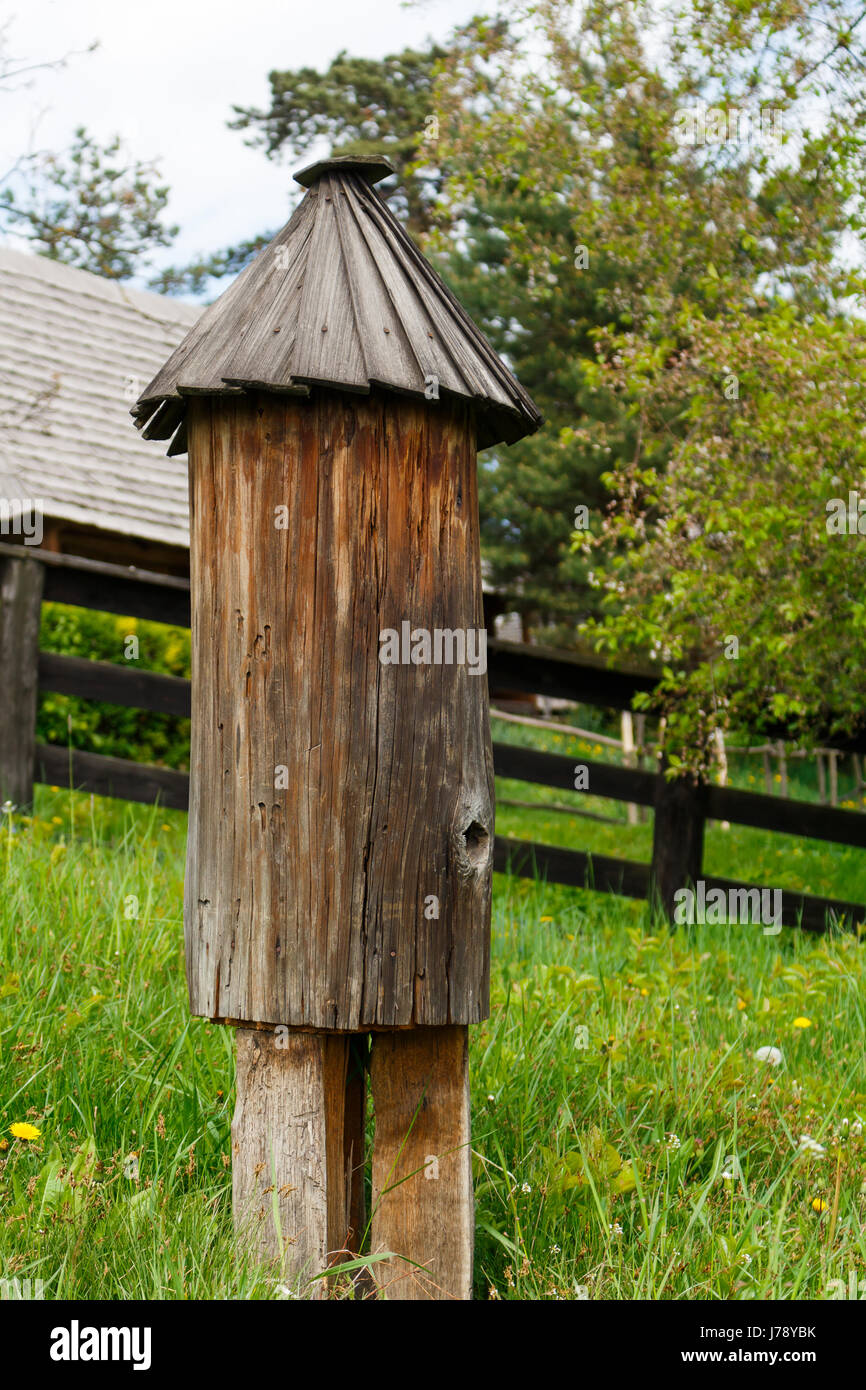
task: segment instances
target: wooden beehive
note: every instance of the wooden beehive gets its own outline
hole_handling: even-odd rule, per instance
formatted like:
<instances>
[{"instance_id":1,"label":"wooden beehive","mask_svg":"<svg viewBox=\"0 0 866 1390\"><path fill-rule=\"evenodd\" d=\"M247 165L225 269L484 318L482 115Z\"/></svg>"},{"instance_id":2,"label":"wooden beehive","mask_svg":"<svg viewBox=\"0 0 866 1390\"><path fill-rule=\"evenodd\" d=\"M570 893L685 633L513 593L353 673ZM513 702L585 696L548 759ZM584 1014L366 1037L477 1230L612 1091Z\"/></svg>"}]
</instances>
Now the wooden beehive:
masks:
<instances>
[{"instance_id":1,"label":"wooden beehive","mask_svg":"<svg viewBox=\"0 0 866 1390\"><path fill-rule=\"evenodd\" d=\"M309 189L287 226L204 315L144 393L134 415L148 437L172 439L169 453L189 452L192 538L193 734L185 925L191 1011L226 1022L346 1031L476 1022L487 1015L493 828L493 781L484 657L475 449L526 435L541 423L533 403L413 244L372 185L391 170L382 160L332 159L297 177ZM383 664L388 631L396 632L409 663ZM437 644L441 660L424 661L424 632Z\"/></svg>"}]
</instances>

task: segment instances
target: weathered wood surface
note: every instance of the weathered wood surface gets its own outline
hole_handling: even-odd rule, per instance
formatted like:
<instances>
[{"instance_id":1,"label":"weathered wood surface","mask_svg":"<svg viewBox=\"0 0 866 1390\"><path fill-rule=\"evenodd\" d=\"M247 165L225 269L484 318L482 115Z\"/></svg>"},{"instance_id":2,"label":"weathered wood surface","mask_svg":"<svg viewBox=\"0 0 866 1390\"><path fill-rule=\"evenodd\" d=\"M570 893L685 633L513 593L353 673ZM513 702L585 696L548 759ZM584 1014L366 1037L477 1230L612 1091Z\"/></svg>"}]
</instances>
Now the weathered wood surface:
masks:
<instances>
[{"instance_id":1,"label":"weathered wood surface","mask_svg":"<svg viewBox=\"0 0 866 1390\"><path fill-rule=\"evenodd\" d=\"M188 808L189 780L186 774L167 768L134 762L56 745L37 743L35 753L36 780L44 783L68 786L99 795L147 804L158 803L168 808L183 810Z\"/></svg>"},{"instance_id":2,"label":"weathered wood surface","mask_svg":"<svg viewBox=\"0 0 866 1390\"><path fill-rule=\"evenodd\" d=\"M189 680L139 669L132 663L126 666L112 663L40 652L38 665L39 689L72 695L82 698L188 718L191 711L191 689Z\"/></svg>"},{"instance_id":3,"label":"weathered wood surface","mask_svg":"<svg viewBox=\"0 0 866 1390\"><path fill-rule=\"evenodd\" d=\"M28 548L28 558L38 562L45 570L44 600L70 604L98 611L106 611L189 628L190 621L189 581L180 577L73 555L59 554L43 548ZM0 558L19 558L21 548L0 542Z\"/></svg>"},{"instance_id":4,"label":"weathered wood surface","mask_svg":"<svg viewBox=\"0 0 866 1390\"><path fill-rule=\"evenodd\" d=\"M493 828L493 774L485 678L466 664L383 665L378 657L383 629L483 629L474 437L462 405L321 394L305 403L270 395L190 401L193 630L192 772L185 919L191 1011L209 1017L340 1030L476 1022L487 1015ZM274 526L279 507L287 508L287 528Z\"/></svg>"},{"instance_id":5,"label":"weathered wood surface","mask_svg":"<svg viewBox=\"0 0 866 1390\"><path fill-rule=\"evenodd\" d=\"M271 1030L237 1029L237 1100L232 1126L233 1212L240 1240L259 1262L271 1263L288 1279L306 1281L350 1256L364 1232L352 1229L351 1220L363 1211L363 1192L359 1200L356 1188L363 1185L363 1154L355 1153L357 1114L349 1112L358 1095L348 1076L350 1039L313 1032L276 1036ZM309 1286L314 1296L325 1297L328 1289L324 1280Z\"/></svg>"},{"instance_id":6,"label":"weathered wood surface","mask_svg":"<svg viewBox=\"0 0 866 1390\"><path fill-rule=\"evenodd\" d=\"M468 1058L468 1030L461 1026L376 1034L372 1042L371 1079L375 1124L372 1182L371 1253L391 1252L395 1258L372 1264L373 1277L387 1300L467 1300L471 1298L474 1221L471 1163Z\"/></svg>"},{"instance_id":7,"label":"weathered wood surface","mask_svg":"<svg viewBox=\"0 0 866 1390\"><path fill-rule=\"evenodd\" d=\"M39 563L28 558L0 557L0 804L8 800L21 810L32 806L38 681L39 638L44 570Z\"/></svg>"}]
</instances>

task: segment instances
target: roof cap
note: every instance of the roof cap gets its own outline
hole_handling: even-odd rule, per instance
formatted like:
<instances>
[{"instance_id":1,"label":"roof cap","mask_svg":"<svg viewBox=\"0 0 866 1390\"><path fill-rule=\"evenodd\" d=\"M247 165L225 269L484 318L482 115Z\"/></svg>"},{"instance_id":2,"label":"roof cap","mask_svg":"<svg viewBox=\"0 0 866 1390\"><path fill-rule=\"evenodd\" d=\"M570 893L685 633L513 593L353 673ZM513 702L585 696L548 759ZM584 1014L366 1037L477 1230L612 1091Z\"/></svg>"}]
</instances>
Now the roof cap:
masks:
<instances>
[{"instance_id":1,"label":"roof cap","mask_svg":"<svg viewBox=\"0 0 866 1390\"><path fill-rule=\"evenodd\" d=\"M393 166L384 156L365 156L337 155L330 158L316 162L297 172L293 179L304 188L310 188L324 175L331 172L356 173L365 178L371 186L396 172Z\"/></svg>"},{"instance_id":2,"label":"roof cap","mask_svg":"<svg viewBox=\"0 0 866 1390\"><path fill-rule=\"evenodd\" d=\"M288 223L205 312L140 397L132 412L146 439L171 439L169 455L186 452L186 401L189 396L264 391L306 396L317 387L364 393L380 388L424 400L435 410L440 397L464 400L474 411L478 448L517 440L538 429L543 420L535 404L406 232L372 183L394 171L382 157L338 156L312 165L297 176L308 190Z\"/></svg>"}]
</instances>

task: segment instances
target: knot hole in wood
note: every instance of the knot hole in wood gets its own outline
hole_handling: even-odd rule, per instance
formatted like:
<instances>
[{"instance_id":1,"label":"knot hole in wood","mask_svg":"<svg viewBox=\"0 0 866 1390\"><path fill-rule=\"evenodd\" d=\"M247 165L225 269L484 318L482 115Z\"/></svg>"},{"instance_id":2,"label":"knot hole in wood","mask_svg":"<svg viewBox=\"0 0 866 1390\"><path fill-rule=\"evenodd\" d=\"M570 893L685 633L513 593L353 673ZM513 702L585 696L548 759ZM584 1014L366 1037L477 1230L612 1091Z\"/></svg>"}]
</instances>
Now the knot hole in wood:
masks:
<instances>
[{"instance_id":1,"label":"knot hole in wood","mask_svg":"<svg viewBox=\"0 0 866 1390\"><path fill-rule=\"evenodd\" d=\"M484 826L478 820L473 820L463 832L466 856L469 863L476 870L484 867L488 857L490 837Z\"/></svg>"}]
</instances>

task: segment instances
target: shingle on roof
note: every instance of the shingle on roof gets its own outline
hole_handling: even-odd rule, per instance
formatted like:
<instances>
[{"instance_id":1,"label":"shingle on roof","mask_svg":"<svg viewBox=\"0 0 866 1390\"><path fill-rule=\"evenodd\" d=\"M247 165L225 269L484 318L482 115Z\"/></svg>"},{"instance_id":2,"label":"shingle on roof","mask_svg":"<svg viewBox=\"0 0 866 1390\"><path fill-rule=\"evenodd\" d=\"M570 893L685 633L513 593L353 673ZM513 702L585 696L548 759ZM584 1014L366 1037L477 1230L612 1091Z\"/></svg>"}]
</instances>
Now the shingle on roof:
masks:
<instances>
[{"instance_id":1,"label":"shingle on roof","mask_svg":"<svg viewBox=\"0 0 866 1390\"><path fill-rule=\"evenodd\" d=\"M440 392L469 400L476 410L479 447L518 439L540 427L541 417L533 402L409 237L372 184L389 170L384 160L360 162L344 157L318 163L298 177L309 189L287 225L205 313L142 394L133 413L146 438L174 439L169 453L185 448L184 396L260 389L306 395L314 384L367 393L374 385L423 398L434 378Z\"/></svg>"},{"instance_id":2,"label":"shingle on roof","mask_svg":"<svg viewBox=\"0 0 866 1390\"><path fill-rule=\"evenodd\" d=\"M200 316L202 308L142 291L39 257L0 246L0 477L20 482L49 516L149 540L180 545L190 543L186 470L166 461L162 447L147 442L130 429L129 408L144 384Z\"/></svg>"}]
</instances>

